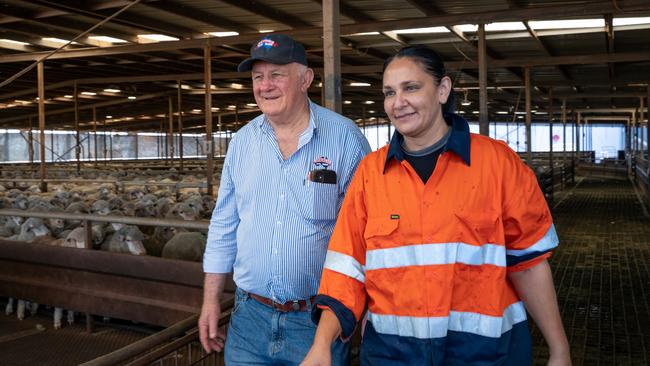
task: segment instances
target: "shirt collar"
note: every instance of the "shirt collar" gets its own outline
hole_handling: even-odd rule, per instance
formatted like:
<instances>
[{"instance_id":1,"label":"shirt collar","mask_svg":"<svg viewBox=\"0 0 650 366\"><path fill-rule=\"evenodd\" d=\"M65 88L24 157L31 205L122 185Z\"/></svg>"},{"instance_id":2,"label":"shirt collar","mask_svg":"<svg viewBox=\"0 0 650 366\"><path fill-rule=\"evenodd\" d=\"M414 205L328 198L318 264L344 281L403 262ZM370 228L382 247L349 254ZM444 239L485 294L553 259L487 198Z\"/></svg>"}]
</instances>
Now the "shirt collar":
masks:
<instances>
[{"instance_id":1,"label":"shirt collar","mask_svg":"<svg viewBox=\"0 0 650 366\"><path fill-rule=\"evenodd\" d=\"M447 143L443 149L443 151L452 151L458 155L469 167L470 163L470 137L469 126L466 120L462 117L456 114L451 113L444 115L445 121L451 125L451 134ZM404 160L404 154L400 144L404 137L397 131L395 131L390 142L384 166L384 172L389 161L393 158L400 162Z\"/></svg>"}]
</instances>

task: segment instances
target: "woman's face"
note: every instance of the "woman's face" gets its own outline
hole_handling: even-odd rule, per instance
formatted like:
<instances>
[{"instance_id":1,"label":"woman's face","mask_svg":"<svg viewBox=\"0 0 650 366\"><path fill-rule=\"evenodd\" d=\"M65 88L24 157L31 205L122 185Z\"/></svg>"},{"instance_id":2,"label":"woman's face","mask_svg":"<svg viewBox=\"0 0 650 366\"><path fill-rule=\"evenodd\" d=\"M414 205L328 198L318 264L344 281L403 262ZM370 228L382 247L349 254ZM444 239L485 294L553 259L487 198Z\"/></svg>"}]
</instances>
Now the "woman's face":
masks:
<instances>
[{"instance_id":1,"label":"woman's face","mask_svg":"<svg viewBox=\"0 0 650 366\"><path fill-rule=\"evenodd\" d=\"M446 102L451 88L451 80L445 76L437 86L432 75L426 72L421 64L408 57L395 59L384 71L383 79L384 108L389 118L397 130L407 139L419 139L435 135L435 122L444 122L441 110L442 104Z\"/></svg>"}]
</instances>

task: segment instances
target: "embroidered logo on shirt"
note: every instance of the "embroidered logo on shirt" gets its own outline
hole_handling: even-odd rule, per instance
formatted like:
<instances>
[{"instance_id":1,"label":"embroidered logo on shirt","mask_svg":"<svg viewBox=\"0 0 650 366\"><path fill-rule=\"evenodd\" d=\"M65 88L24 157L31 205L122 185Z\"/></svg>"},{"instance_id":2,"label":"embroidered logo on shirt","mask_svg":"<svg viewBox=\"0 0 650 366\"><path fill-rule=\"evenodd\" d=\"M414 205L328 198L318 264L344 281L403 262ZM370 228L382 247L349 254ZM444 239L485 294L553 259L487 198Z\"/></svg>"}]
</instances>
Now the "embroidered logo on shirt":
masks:
<instances>
[{"instance_id":1,"label":"embroidered logo on shirt","mask_svg":"<svg viewBox=\"0 0 650 366\"><path fill-rule=\"evenodd\" d=\"M324 156L319 156L321 157L317 157L313 162L314 166L317 168L326 169L332 165L332 161L326 157Z\"/></svg>"},{"instance_id":2,"label":"embroidered logo on shirt","mask_svg":"<svg viewBox=\"0 0 650 366\"><path fill-rule=\"evenodd\" d=\"M401 217L397 214L391 214L390 216L391 220L397 220Z\"/></svg>"}]
</instances>

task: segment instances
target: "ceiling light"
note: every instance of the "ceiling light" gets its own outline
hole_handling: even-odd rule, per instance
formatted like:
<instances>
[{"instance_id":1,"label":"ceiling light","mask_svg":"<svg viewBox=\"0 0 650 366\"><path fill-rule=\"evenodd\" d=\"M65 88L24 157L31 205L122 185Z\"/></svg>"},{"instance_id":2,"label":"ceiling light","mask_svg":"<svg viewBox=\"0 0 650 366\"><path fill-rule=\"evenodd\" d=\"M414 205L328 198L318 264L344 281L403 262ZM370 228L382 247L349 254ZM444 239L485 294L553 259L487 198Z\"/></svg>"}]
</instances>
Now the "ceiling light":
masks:
<instances>
[{"instance_id":1,"label":"ceiling light","mask_svg":"<svg viewBox=\"0 0 650 366\"><path fill-rule=\"evenodd\" d=\"M509 113L506 111L498 111L495 113L502 115L506 115Z\"/></svg>"},{"instance_id":2,"label":"ceiling light","mask_svg":"<svg viewBox=\"0 0 650 366\"><path fill-rule=\"evenodd\" d=\"M80 93L83 95L92 96L94 96L98 94L94 92L89 92L85 91Z\"/></svg>"},{"instance_id":3,"label":"ceiling light","mask_svg":"<svg viewBox=\"0 0 650 366\"><path fill-rule=\"evenodd\" d=\"M177 41L180 39L179 38L167 36L168 35L156 34L145 34L141 35L138 35L138 42L143 43L159 42L166 41Z\"/></svg>"},{"instance_id":4,"label":"ceiling light","mask_svg":"<svg viewBox=\"0 0 650 366\"><path fill-rule=\"evenodd\" d=\"M367 86L371 86L371 84L370 83L360 82L352 82L348 85L351 86L358 87Z\"/></svg>"},{"instance_id":5,"label":"ceiling light","mask_svg":"<svg viewBox=\"0 0 650 366\"><path fill-rule=\"evenodd\" d=\"M368 100L363 103L369 105L371 104L374 104L374 101Z\"/></svg>"},{"instance_id":6,"label":"ceiling light","mask_svg":"<svg viewBox=\"0 0 650 366\"><path fill-rule=\"evenodd\" d=\"M7 39L0 39L0 42L2 42L17 45L21 45L26 46L24 45L29 45L29 43L18 41Z\"/></svg>"},{"instance_id":7,"label":"ceiling light","mask_svg":"<svg viewBox=\"0 0 650 366\"><path fill-rule=\"evenodd\" d=\"M366 112L373 114L376 112L373 110L369 110Z\"/></svg>"},{"instance_id":8,"label":"ceiling light","mask_svg":"<svg viewBox=\"0 0 650 366\"><path fill-rule=\"evenodd\" d=\"M110 115L107 115L105 118L109 119L114 118Z\"/></svg>"},{"instance_id":9,"label":"ceiling light","mask_svg":"<svg viewBox=\"0 0 650 366\"><path fill-rule=\"evenodd\" d=\"M320 82L317 84L317 87L322 88L323 84L324 83Z\"/></svg>"},{"instance_id":10,"label":"ceiling light","mask_svg":"<svg viewBox=\"0 0 650 366\"><path fill-rule=\"evenodd\" d=\"M347 105L352 104L352 101L347 100L346 99L343 103Z\"/></svg>"},{"instance_id":11,"label":"ceiling light","mask_svg":"<svg viewBox=\"0 0 650 366\"><path fill-rule=\"evenodd\" d=\"M127 99L132 100L134 100L138 97L134 96L128 96Z\"/></svg>"},{"instance_id":12,"label":"ceiling light","mask_svg":"<svg viewBox=\"0 0 650 366\"><path fill-rule=\"evenodd\" d=\"M461 100L461 105L463 106L467 106L471 105L471 101L467 100L463 100L462 102Z\"/></svg>"},{"instance_id":13,"label":"ceiling light","mask_svg":"<svg viewBox=\"0 0 650 366\"><path fill-rule=\"evenodd\" d=\"M107 43L129 43L126 40L107 36L89 36L88 39Z\"/></svg>"},{"instance_id":14,"label":"ceiling light","mask_svg":"<svg viewBox=\"0 0 650 366\"><path fill-rule=\"evenodd\" d=\"M236 83L231 83L230 86L231 88L236 89L243 89L244 86L242 84Z\"/></svg>"},{"instance_id":15,"label":"ceiling light","mask_svg":"<svg viewBox=\"0 0 650 366\"><path fill-rule=\"evenodd\" d=\"M214 112L218 111L221 109L217 107L211 107L211 111Z\"/></svg>"},{"instance_id":16,"label":"ceiling light","mask_svg":"<svg viewBox=\"0 0 650 366\"><path fill-rule=\"evenodd\" d=\"M257 107L257 104L253 103L247 103L246 106L251 107Z\"/></svg>"},{"instance_id":17,"label":"ceiling light","mask_svg":"<svg viewBox=\"0 0 650 366\"><path fill-rule=\"evenodd\" d=\"M227 109L232 110L236 109L238 107L235 105L229 105L227 108Z\"/></svg>"},{"instance_id":18,"label":"ceiling light","mask_svg":"<svg viewBox=\"0 0 650 366\"><path fill-rule=\"evenodd\" d=\"M464 114L467 112L460 110L462 111L457 112L460 114Z\"/></svg>"},{"instance_id":19,"label":"ceiling light","mask_svg":"<svg viewBox=\"0 0 650 366\"><path fill-rule=\"evenodd\" d=\"M200 113L203 111L200 109L192 109L191 112L194 113Z\"/></svg>"},{"instance_id":20,"label":"ceiling light","mask_svg":"<svg viewBox=\"0 0 650 366\"><path fill-rule=\"evenodd\" d=\"M604 27L605 23L604 19L600 18L601 19L582 19L560 20L538 21L530 21L529 26L533 29L537 30L546 29L560 29L581 28L585 28Z\"/></svg>"},{"instance_id":21,"label":"ceiling light","mask_svg":"<svg viewBox=\"0 0 650 366\"><path fill-rule=\"evenodd\" d=\"M259 30L259 33L270 33L274 32L274 30Z\"/></svg>"},{"instance_id":22,"label":"ceiling light","mask_svg":"<svg viewBox=\"0 0 650 366\"><path fill-rule=\"evenodd\" d=\"M223 31L221 32L210 32L207 34L211 35L215 37L223 37L234 36L238 36L239 34L238 32L230 31Z\"/></svg>"},{"instance_id":23,"label":"ceiling light","mask_svg":"<svg viewBox=\"0 0 650 366\"><path fill-rule=\"evenodd\" d=\"M393 30L392 32L396 34L419 34L442 33L447 33L450 31L445 27L440 26L436 27L414 28L407 29L403 29Z\"/></svg>"},{"instance_id":24,"label":"ceiling light","mask_svg":"<svg viewBox=\"0 0 650 366\"><path fill-rule=\"evenodd\" d=\"M479 114L479 111L472 111L472 114Z\"/></svg>"},{"instance_id":25,"label":"ceiling light","mask_svg":"<svg viewBox=\"0 0 650 366\"><path fill-rule=\"evenodd\" d=\"M104 92L113 93L119 93L122 91L118 89L106 88L108 89L104 89Z\"/></svg>"}]
</instances>

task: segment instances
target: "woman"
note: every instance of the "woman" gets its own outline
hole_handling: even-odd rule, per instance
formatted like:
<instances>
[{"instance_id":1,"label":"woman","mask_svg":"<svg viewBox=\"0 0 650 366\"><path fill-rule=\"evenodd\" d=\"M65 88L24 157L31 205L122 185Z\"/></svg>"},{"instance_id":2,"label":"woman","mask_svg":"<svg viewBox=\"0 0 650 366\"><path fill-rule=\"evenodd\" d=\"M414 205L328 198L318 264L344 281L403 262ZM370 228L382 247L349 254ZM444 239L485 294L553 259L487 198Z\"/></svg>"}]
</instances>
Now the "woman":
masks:
<instances>
[{"instance_id":1,"label":"woman","mask_svg":"<svg viewBox=\"0 0 650 366\"><path fill-rule=\"evenodd\" d=\"M329 350L333 339L349 339L367 307L367 320L361 348L361 365L531 365L531 343L526 317L526 309L543 333L550 350L549 365L570 365L569 348L560 318L547 257L558 242L550 213L533 173L506 144L480 135L470 134L467 122L448 109L452 83L437 52L421 47L407 47L385 62L383 80L384 108L396 131L390 144L367 156L360 165L347 193L331 240L313 318L320 321L314 343L302 365L329 365Z\"/></svg>"}]
</instances>

